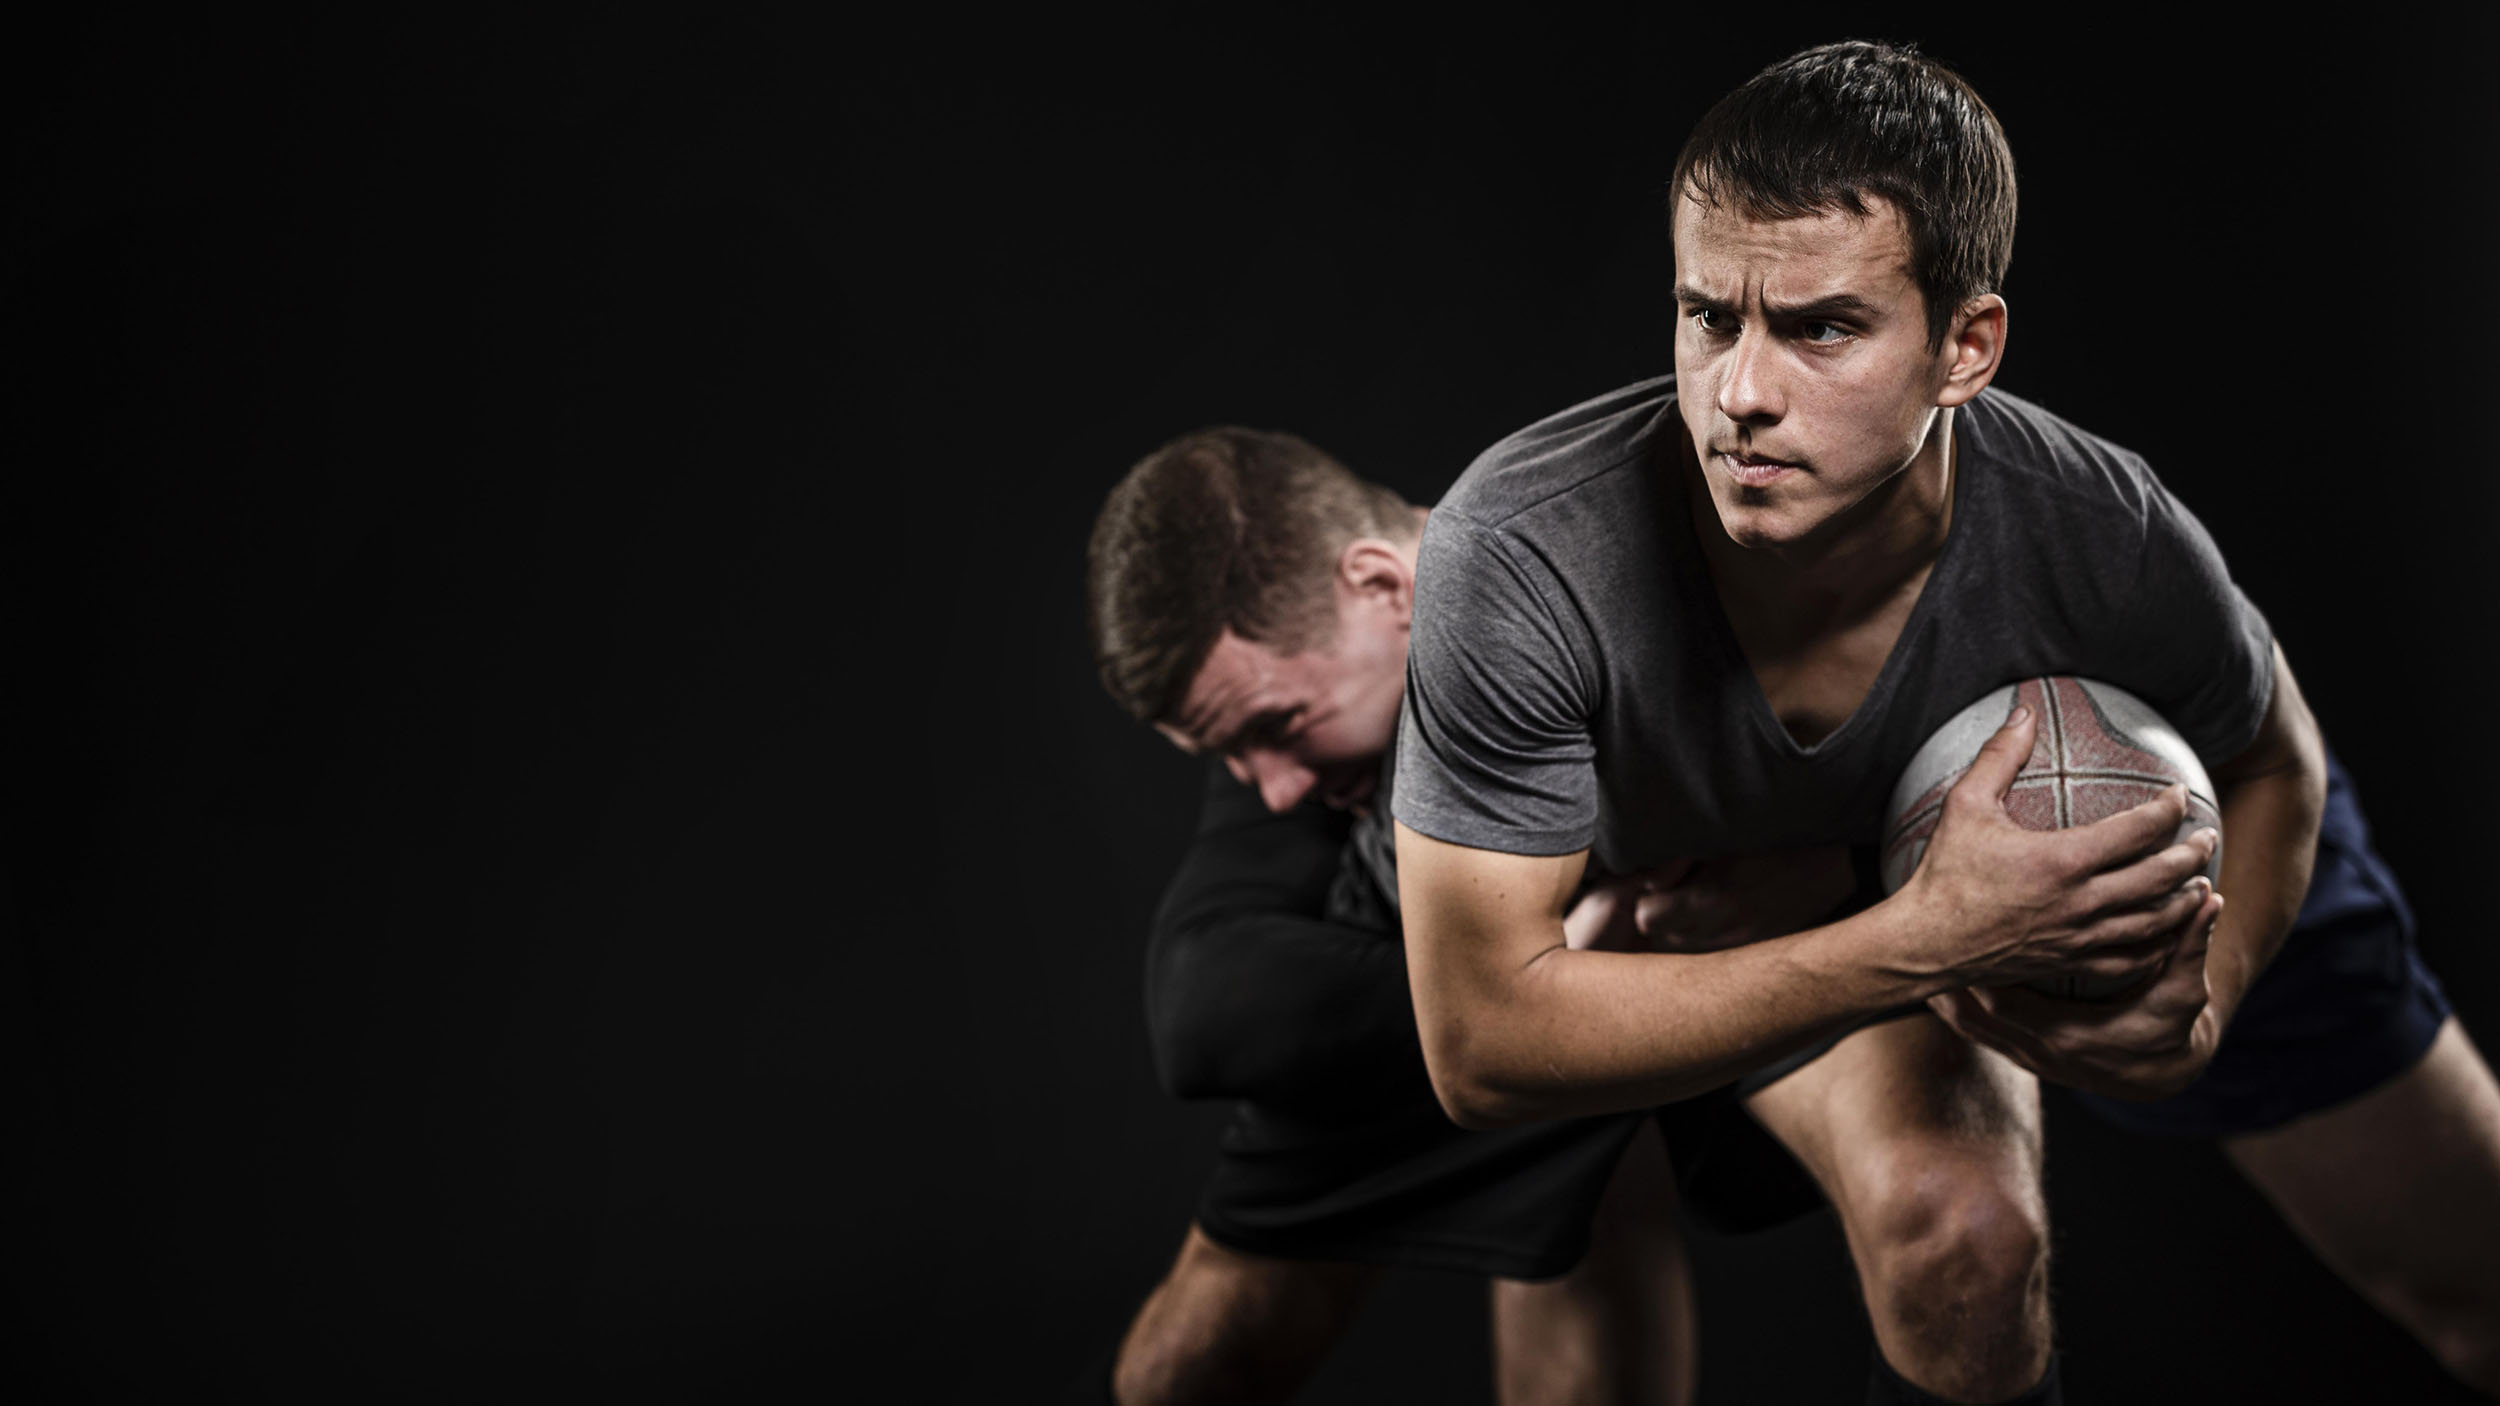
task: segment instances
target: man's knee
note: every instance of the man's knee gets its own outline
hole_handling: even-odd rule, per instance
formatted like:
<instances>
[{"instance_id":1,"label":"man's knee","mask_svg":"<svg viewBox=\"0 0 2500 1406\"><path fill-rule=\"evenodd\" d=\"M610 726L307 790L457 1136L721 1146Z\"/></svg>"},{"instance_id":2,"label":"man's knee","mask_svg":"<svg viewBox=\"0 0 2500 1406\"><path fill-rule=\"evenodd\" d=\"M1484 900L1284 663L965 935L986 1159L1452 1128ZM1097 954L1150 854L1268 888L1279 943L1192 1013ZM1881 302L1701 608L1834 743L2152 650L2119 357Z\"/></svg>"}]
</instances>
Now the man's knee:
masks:
<instances>
[{"instance_id":1,"label":"man's knee","mask_svg":"<svg viewBox=\"0 0 2500 1406\"><path fill-rule=\"evenodd\" d=\"M1851 1178L1845 1213L1880 1351L1897 1373L1927 1391L1957 1400L2003 1400L2036 1387L2050 1360L2046 1208L2028 1159L1974 1157L1969 1148L1915 1141L1878 1153Z\"/></svg>"},{"instance_id":2,"label":"man's knee","mask_svg":"<svg viewBox=\"0 0 2500 1406\"><path fill-rule=\"evenodd\" d=\"M2049 1239L2045 1203L2035 1179L2016 1161L1983 1159L1926 1146L1910 1146L1879 1157L1854 1191L1860 1204L1853 1218L1868 1274L1883 1286L1896 1312L1908 1316L1941 1315L1955 1322L2029 1315L2034 1304L2045 1300Z\"/></svg>"}]
</instances>

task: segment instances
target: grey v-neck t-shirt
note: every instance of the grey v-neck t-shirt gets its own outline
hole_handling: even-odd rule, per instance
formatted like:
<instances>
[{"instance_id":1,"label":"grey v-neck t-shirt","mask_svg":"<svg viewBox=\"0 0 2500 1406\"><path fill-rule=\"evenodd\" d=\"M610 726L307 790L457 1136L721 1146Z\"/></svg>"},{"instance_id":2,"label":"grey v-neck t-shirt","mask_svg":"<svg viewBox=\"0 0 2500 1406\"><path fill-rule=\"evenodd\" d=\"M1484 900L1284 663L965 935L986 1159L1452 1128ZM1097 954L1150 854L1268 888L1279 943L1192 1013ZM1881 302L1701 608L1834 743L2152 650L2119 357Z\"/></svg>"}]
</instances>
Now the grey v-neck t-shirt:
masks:
<instances>
[{"instance_id":1,"label":"grey v-neck t-shirt","mask_svg":"<svg viewBox=\"0 0 2500 1406\"><path fill-rule=\"evenodd\" d=\"M1993 688L2027 676L2069 674L2111 682L2143 698L2173 723L2210 767L2245 749L2265 716L2273 683L2269 625L2232 581L2210 536L2137 456L1995 388L1956 413L1956 498L1945 546L1869 694L1837 731L1800 746L1772 713L1727 621L1700 552L1676 446L1682 428L1671 375L1626 387L1528 426L1480 455L1430 515L1422 539L1393 804L1395 817L1421 834L1469 847L1540 856L1589 849L1602 869L1628 873L1666 860L1878 839L1889 791L1913 753L1942 722Z\"/></svg>"}]
</instances>

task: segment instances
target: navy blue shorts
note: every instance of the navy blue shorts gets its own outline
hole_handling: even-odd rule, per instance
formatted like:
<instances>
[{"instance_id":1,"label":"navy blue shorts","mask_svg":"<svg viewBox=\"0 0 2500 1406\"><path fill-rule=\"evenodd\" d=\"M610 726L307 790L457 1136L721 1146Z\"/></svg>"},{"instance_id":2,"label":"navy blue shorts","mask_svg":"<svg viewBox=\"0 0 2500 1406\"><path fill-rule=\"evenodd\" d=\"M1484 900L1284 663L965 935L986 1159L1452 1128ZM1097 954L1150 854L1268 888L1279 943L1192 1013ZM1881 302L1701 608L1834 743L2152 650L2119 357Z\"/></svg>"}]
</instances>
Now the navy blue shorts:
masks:
<instances>
[{"instance_id":1,"label":"navy blue shorts","mask_svg":"<svg viewBox=\"0 0 2500 1406\"><path fill-rule=\"evenodd\" d=\"M2130 1103L2079 1093L2075 1096L2100 1117L2129 1130L2155 1135L2218 1138L2263 1131L2366 1093L2408 1069L2423 1056L2451 1011L2446 995L2414 951L2415 919L2391 873L2370 846L2367 827L2343 768L2329 752L2326 809L2309 893L2277 956L2251 987L2208 1071L2179 1095L2151 1103Z\"/></svg>"}]
</instances>

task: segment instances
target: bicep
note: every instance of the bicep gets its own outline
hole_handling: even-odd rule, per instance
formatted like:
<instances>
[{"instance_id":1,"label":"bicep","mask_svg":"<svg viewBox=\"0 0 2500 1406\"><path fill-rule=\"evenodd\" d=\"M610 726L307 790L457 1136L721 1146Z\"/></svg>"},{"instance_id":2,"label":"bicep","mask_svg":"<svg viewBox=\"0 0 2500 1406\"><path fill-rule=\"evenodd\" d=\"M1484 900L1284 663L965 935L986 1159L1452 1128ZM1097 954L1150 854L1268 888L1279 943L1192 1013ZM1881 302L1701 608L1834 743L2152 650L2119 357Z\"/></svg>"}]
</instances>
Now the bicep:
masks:
<instances>
[{"instance_id":1,"label":"bicep","mask_svg":"<svg viewBox=\"0 0 2500 1406\"><path fill-rule=\"evenodd\" d=\"M1586 850L1560 855L1525 855L1473 848L1429 837L1400 822L1396 829L1401 908L1419 1014L1430 1020L1446 1003L1497 998L1507 979L1563 943L1562 918L1586 865Z\"/></svg>"}]
</instances>

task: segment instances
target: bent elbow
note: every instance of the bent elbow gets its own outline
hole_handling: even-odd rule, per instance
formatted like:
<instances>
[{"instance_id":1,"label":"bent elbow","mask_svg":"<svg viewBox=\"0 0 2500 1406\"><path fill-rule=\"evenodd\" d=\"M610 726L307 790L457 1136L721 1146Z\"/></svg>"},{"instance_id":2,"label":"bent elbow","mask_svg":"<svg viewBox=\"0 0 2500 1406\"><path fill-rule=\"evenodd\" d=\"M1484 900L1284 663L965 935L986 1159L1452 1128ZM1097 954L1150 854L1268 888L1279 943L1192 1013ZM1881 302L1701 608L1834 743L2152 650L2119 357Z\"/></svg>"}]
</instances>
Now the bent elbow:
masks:
<instances>
[{"instance_id":1,"label":"bent elbow","mask_svg":"<svg viewBox=\"0 0 2500 1406\"><path fill-rule=\"evenodd\" d=\"M1479 1055L1454 1038L1426 1039L1426 1067L1437 1100L1452 1123L1469 1131L1493 1131L1535 1120L1534 1111L1522 1107L1520 1101L1500 1086Z\"/></svg>"},{"instance_id":2,"label":"bent elbow","mask_svg":"<svg viewBox=\"0 0 2500 1406\"><path fill-rule=\"evenodd\" d=\"M1495 1131L1513 1127L1530 1120L1518 1114L1511 1102L1479 1085L1451 1083L1435 1079L1434 1086L1436 1097L1452 1124L1469 1131Z\"/></svg>"}]
</instances>

